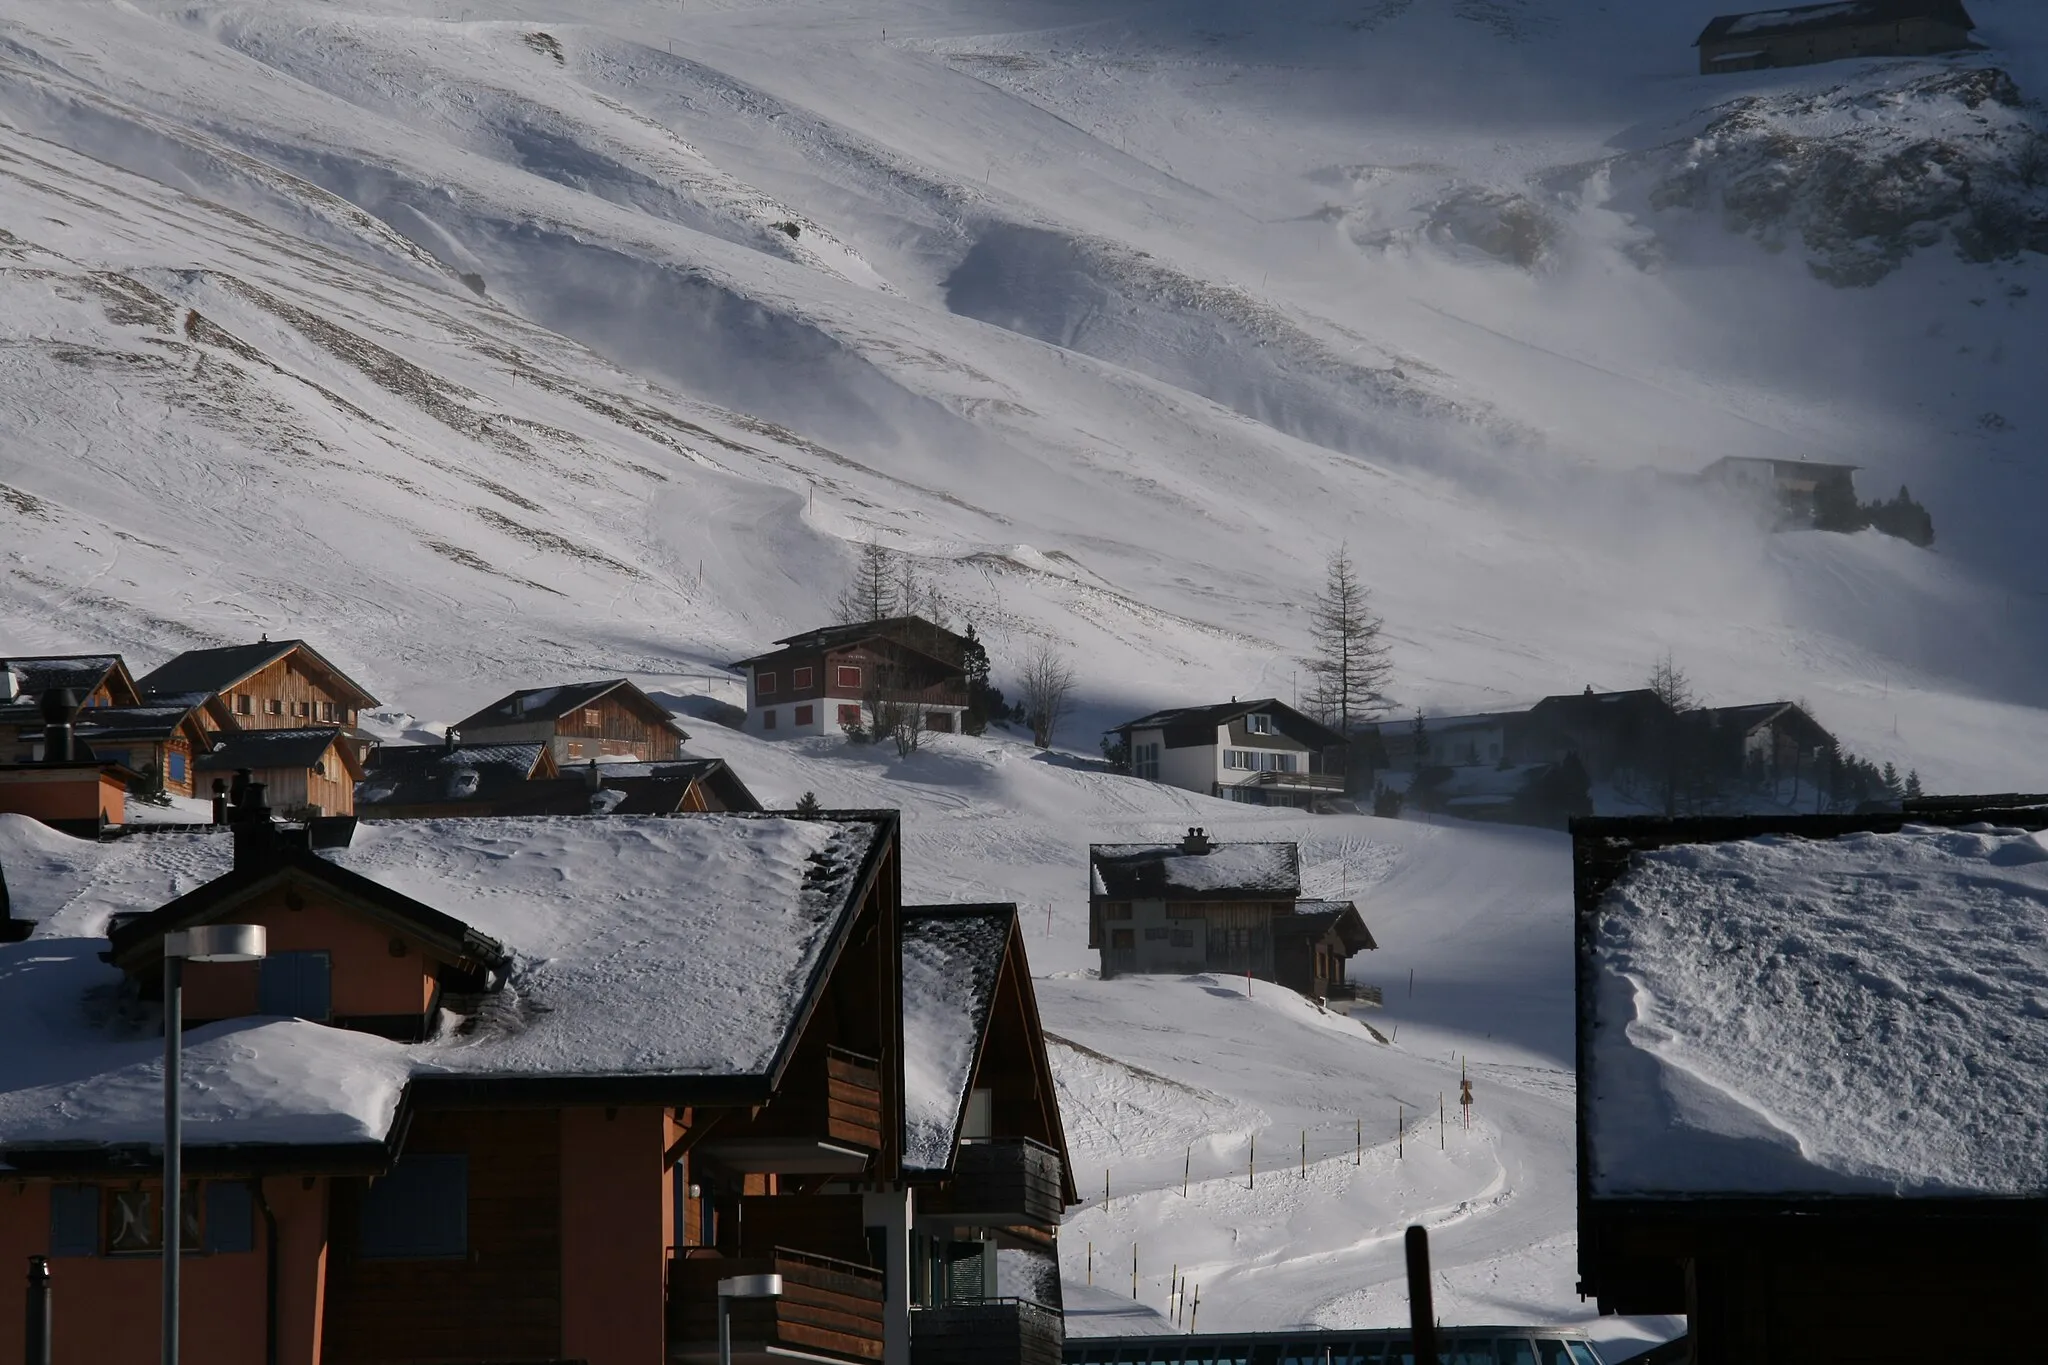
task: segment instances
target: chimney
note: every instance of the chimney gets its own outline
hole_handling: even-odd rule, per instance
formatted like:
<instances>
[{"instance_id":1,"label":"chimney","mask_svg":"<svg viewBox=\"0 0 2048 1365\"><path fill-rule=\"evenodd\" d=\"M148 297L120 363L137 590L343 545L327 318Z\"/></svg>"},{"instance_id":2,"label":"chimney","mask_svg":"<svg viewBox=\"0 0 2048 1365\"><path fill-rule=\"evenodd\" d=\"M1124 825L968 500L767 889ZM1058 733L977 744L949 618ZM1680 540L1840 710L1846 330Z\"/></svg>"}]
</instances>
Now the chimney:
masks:
<instances>
[{"instance_id":1,"label":"chimney","mask_svg":"<svg viewBox=\"0 0 2048 1365\"><path fill-rule=\"evenodd\" d=\"M451 752L459 746L459 731L451 726L444 733L444 752Z\"/></svg>"},{"instance_id":2,"label":"chimney","mask_svg":"<svg viewBox=\"0 0 2048 1365\"><path fill-rule=\"evenodd\" d=\"M595 792L602 788L602 780L596 760L592 758L588 763L586 771L586 783L589 790Z\"/></svg>"},{"instance_id":3,"label":"chimney","mask_svg":"<svg viewBox=\"0 0 2048 1365\"><path fill-rule=\"evenodd\" d=\"M227 783L225 779L215 778L212 782L212 823L217 826L226 825L228 821L228 806Z\"/></svg>"},{"instance_id":4,"label":"chimney","mask_svg":"<svg viewBox=\"0 0 2048 1365\"><path fill-rule=\"evenodd\" d=\"M235 782L236 800L231 815L235 871L242 871L268 866L276 860L280 844L265 799L265 784L249 780L249 770L237 770Z\"/></svg>"},{"instance_id":5,"label":"chimney","mask_svg":"<svg viewBox=\"0 0 2048 1365\"><path fill-rule=\"evenodd\" d=\"M73 724L81 704L76 692L68 688L45 690L40 699L40 710L44 725L44 763L71 763L77 755Z\"/></svg>"},{"instance_id":6,"label":"chimney","mask_svg":"<svg viewBox=\"0 0 2048 1365\"><path fill-rule=\"evenodd\" d=\"M1215 846L1208 838L1203 828L1190 827L1179 847L1182 853L1193 855L1205 855L1213 851Z\"/></svg>"}]
</instances>

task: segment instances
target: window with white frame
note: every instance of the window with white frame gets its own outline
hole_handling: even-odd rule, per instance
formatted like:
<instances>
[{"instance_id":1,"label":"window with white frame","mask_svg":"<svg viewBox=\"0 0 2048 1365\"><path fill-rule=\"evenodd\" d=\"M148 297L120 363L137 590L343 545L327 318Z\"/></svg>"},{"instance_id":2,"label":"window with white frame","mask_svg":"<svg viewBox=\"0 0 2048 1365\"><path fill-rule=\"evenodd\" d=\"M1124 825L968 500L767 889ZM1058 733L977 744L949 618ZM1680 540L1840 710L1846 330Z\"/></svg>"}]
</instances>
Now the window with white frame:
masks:
<instances>
[{"instance_id":1,"label":"window with white frame","mask_svg":"<svg viewBox=\"0 0 2048 1365\"><path fill-rule=\"evenodd\" d=\"M1161 744L1157 742L1132 745L1132 766L1134 775L1141 778L1155 781L1159 779L1161 755Z\"/></svg>"},{"instance_id":2,"label":"window with white frame","mask_svg":"<svg viewBox=\"0 0 2048 1365\"><path fill-rule=\"evenodd\" d=\"M1244 723L1247 733L1269 735L1276 733L1274 728L1272 716L1262 713L1256 713L1244 717Z\"/></svg>"},{"instance_id":3,"label":"window with white frame","mask_svg":"<svg viewBox=\"0 0 2048 1365\"><path fill-rule=\"evenodd\" d=\"M1297 755L1290 752L1279 752L1260 750L1225 750L1225 769L1254 772L1280 772L1291 773L1297 771Z\"/></svg>"}]
</instances>

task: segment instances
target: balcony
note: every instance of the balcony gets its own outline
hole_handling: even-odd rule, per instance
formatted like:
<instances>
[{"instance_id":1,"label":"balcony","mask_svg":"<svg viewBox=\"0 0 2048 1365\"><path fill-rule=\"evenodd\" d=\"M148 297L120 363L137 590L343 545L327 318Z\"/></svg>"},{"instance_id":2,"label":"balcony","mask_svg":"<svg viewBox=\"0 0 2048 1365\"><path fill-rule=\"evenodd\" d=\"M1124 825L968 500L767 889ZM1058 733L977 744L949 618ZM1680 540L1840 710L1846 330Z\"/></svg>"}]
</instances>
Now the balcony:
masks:
<instances>
[{"instance_id":1,"label":"balcony","mask_svg":"<svg viewBox=\"0 0 2048 1365\"><path fill-rule=\"evenodd\" d=\"M857 1175L869 1166L872 1154L882 1147L882 1078L878 1060L837 1047L827 1047L821 1062L815 1053L757 1121L714 1136L698 1150L700 1157L740 1173L773 1172L788 1175Z\"/></svg>"},{"instance_id":2,"label":"balcony","mask_svg":"<svg viewBox=\"0 0 2048 1365\"><path fill-rule=\"evenodd\" d=\"M783 1276L784 1294L778 1299L733 1300L729 1311L733 1361L765 1365L793 1356L849 1363L880 1361L883 1356L884 1291L882 1273L863 1265L778 1247L766 1255L733 1257L691 1252L672 1263L668 1311L669 1356L672 1360L714 1362L718 1359L717 1281L739 1275L776 1274Z\"/></svg>"},{"instance_id":3,"label":"balcony","mask_svg":"<svg viewBox=\"0 0 2048 1365\"><path fill-rule=\"evenodd\" d=\"M1057 1227L1064 1210L1063 1172L1059 1155L1047 1146L1027 1138L1006 1139L970 1139L961 1143L952 1181L920 1202L920 1212L946 1216L959 1222L1002 1227L1032 1226L1046 1231Z\"/></svg>"},{"instance_id":4,"label":"balcony","mask_svg":"<svg viewBox=\"0 0 2048 1365\"><path fill-rule=\"evenodd\" d=\"M1063 1319L1059 1311L1025 1299L986 1299L915 1310L912 1317L911 1365L1059 1365L1063 1347Z\"/></svg>"},{"instance_id":5,"label":"balcony","mask_svg":"<svg viewBox=\"0 0 2048 1365\"><path fill-rule=\"evenodd\" d=\"M1343 792L1346 779L1341 775L1324 773L1265 771L1254 774L1236 785L1240 786L1328 792Z\"/></svg>"}]
</instances>

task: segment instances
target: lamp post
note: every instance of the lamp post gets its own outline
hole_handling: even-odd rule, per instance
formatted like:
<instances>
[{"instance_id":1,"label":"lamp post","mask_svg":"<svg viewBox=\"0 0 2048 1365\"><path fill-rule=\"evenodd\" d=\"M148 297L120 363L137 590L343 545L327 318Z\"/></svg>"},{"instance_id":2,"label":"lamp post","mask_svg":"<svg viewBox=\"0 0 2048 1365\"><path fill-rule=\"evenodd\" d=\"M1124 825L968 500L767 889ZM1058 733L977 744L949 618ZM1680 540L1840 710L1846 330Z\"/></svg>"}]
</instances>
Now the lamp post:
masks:
<instances>
[{"instance_id":1,"label":"lamp post","mask_svg":"<svg viewBox=\"0 0 2048 1365\"><path fill-rule=\"evenodd\" d=\"M779 1274L756 1274L722 1279L717 1282L718 1356L719 1365L732 1365L729 1313L730 1301L735 1298L756 1299L777 1299L783 1294L783 1277Z\"/></svg>"},{"instance_id":2,"label":"lamp post","mask_svg":"<svg viewBox=\"0 0 2048 1365\"><path fill-rule=\"evenodd\" d=\"M177 1365L179 1358L179 1278L182 1235L182 1131L180 1098L182 1011L182 970L184 962L252 962L267 956L266 930L259 925L209 925L166 933L163 946L164 1030L164 1142L162 1344L161 1365Z\"/></svg>"}]
</instances>

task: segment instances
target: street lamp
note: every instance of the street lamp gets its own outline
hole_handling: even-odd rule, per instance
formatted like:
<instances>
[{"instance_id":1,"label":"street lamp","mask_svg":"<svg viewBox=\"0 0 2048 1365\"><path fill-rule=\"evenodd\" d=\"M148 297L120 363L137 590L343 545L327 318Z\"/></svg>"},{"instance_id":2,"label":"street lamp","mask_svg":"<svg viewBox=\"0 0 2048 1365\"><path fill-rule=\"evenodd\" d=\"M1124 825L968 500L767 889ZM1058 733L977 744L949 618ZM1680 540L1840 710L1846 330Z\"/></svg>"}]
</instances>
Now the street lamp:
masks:
<instances>
[{"instance_id":1,"label":"street lamp","mask_svg":"<svg viewBox=\"0 0 2048 1365\"><path fill-rule=\"evenodd\" d=\"M267 956L266 928L258 925L209 925L166 933L163 946L164 1028L164 1141L162 1365L177 1365L179 1354L179 1277L182 1236L182 1133L180 1095L182 1012L182 970L184 962L252 962Z\"/></svg>"},{"instance_id":2,"label":"street lamp","mask_svg":"<svg viewBox=\"0 0 2048 1365\"><path fill-rule=\"evenodd\" d=\"M783 1277L779 1274L757 1274L722 1279L717 1282L718 1314L718 1365L732 1365L729 1313L730 1301L735 1298L754 1299L778 1299L783 1293Z\"/></svg>"}]
</instances>

